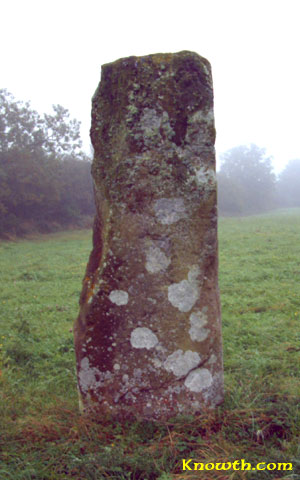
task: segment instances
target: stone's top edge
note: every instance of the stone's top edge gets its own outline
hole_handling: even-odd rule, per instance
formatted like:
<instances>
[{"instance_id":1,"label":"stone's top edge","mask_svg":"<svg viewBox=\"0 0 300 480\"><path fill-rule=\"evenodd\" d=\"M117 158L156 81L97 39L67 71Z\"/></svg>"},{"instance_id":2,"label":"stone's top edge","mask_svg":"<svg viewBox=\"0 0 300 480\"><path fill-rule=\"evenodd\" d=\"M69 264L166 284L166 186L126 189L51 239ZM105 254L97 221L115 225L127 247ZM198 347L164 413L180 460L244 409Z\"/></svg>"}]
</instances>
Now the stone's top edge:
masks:
<instances>
[{"instance_id":1,"label":"stone's top edge","mask_svg":"<svg viewBox=\"0 0 300 480\"><path fill-rule=\"evenodd\" d=\"M143 56L132 56L120 58L112 62L107 63L102 65L102 71L103 71L114 66L118 66L126 63L128 64L137 62L139 64L151 59L155 63L160 64L164 63L165 64L171 63L174 58L194 58L194 60L203 61L209 63L207 59L195 52L186 50L181 51L173 53L161 53L151 54Z\"/></svg>"}]
</instances>

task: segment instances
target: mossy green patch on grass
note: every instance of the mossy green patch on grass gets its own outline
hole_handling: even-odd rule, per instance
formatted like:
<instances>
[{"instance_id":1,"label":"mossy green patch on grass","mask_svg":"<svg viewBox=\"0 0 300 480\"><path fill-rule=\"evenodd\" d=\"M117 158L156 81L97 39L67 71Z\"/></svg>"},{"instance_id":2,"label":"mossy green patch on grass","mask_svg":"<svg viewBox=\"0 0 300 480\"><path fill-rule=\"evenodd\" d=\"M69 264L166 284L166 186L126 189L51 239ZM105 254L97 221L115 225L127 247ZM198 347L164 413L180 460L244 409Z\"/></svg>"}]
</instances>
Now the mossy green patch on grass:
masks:
<instances>
[{"instance_id":1,"label":"mossy green patch on grass","mask_svg":"<svg viewBox=\"0 0 300 480\"><path fill-rule=\"evenodd\" d=\"M112 423L108 418L82 418L78 411L72 326L77 313L82 280L91 246L91 231L81 231L47 235L34 240L0 244L0 262L1 278L0 301L1 310L0 327L0 479L80 480L117 479L143 480L206 479L232 480L255 479L300 479L300 386L300 327L299 279L300 273L300 210L292 209L271 214L244 218L221 218L219 224L220 283L222 305L226 396L224 404L214 411L208 411L194 418L178 418L163 424L143 422ZM243 458L254 465L260 462L293 464L293 471L226 471L188 472L182 470L182 458L204 463L236 461Z\"/></svg>"}]
</instances>

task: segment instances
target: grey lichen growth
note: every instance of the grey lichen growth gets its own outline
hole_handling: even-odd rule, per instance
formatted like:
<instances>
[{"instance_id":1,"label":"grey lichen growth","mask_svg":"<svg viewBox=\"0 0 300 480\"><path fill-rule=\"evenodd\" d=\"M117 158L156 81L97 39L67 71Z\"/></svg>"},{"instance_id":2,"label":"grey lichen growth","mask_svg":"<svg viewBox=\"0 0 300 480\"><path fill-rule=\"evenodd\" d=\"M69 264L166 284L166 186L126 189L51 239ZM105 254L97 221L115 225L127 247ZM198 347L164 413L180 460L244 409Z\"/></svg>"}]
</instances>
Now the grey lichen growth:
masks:
<instances>
[{"instance_id":1,"label":"grey lichen growth","mask_svg":"<svg viewBox=\"0 0 300 480\"><path fill-rule=\"evenodd\" d=\"M191 314L189 318L190 318L191 327L189 331L190 336L193 341L199 341L199 342L203 341L208 337L209 331L208 329L203 326L207 324L207 315L200 311Z\"/></svg>"},{"instance_id":2,"label":"grey lichen growth","mask_svg":"<svg viewBox=\"0 0 300 480\"><path fill-rule=\"evenodd\" d=\"M157 337L149 328L145 327L138 327L132 331L131 334L130 341L131 345L135 348L143 348L150 349L154 347L158 344L158 339Z\"/></svg>"},{"instance_id":3,"label":"grey lichen growth","mask_svg":"<svg viewBox=\"0 0 300 480\"><path fill-rule=\"evenodd\" d=\"M208 169L204 167L199 167L201 168L195 169L195 172L196 182L198 186L203 188L207 190L215 190L216 186L216 175L214 170L210 168Z\"/></svg>"},{"instance_id":4,"label":"grey lichen growth","mask_svg":"<svg viewBox=\"0 0 300 480\"><path fill-rule=\"evenodd\" d=\"M197 280L200 274L200 269L198 265L191 265L193 266L189 269L188 276L188 281L191 282L197 282Z\"/></svg>"},{"instance_id":5,"label":"grey lichen growth","mask_svg":"<svg viewBox=\"0 0 300 480\"><path fill-rule=\"evenodd\" d=\"M161 122L162 118L157 114L156 110L148 108L145 108L142 116L140 120L140 126L142 130L143 134L144 144L149 147L156 144L160 138L160 130Z\"/></svg>"},{"instance_id":6,"label":"grey lichen growth","mask_svg":"<svg viewBox=\"0 0 300 480\"><path fill-rule=\"evenodd\" d=\"M190 390L194 392L200 392L205 389L211 386L213 379L211 372L208 369L204 368L199 368L190 372L185 380L184 385Z\"/></svg>"},{"instance_id":7,"label":"grey lichen growth","mask_svg":"<svg viewBox=\"0 0 300 480\"><path fill-rule=\"evenodd\" d=\"M130 118L131 121L131 116L132 116L138 112L138 110L136 106L134 105L128 105L127 108L128 112L130 116L129 118Z\"/></svg>"},{"instance_id":8,"label":"grey lichen growth","mask_svg":"<svg viewBox=\"0 0 300 480\"><path fill-rule=\"evenodd\" d=\"M128 294L126 291L118 290L114 290L110 293L109 297L110 301L118 306L125 305L128 303Z\"/></svg>"},{"instance_id":9,"label":"grey lichen growth","mask_svg":"<svg viewBox=\"0 0 300 480\"><path fill-rule=\"evenodd\" d=\"M80 363L79 373L78 375L79 383L80 387L83 393L87 393L90 387L94 385L96 378L97 369L90 367L89 363L89 359L87 357L83 357Z\"/></svg>"},{"instance_id":10,"label":"grey lichen growth","mask_svg":"<svg viewBox=\"0 0 300 480\"><path fill-rule=\"evenodd\" d=\"M198 366L201 360L199 354L190 350L184 352L180 349L179 349L169 355L164 363L164 367L167 371L172 372L175 376L180 377L187 375L188 372Z\"/></svg>"},{"instance_id":11,"label":"grey lichen growth","mask_svg":"<svg viewBox=\"0 0 300 480\"><path fill-rule=\"evenodd\" d=\"M199 110L195 112L189 116L188 121L187 130L185 139L187 143L191 145L194 150L198 148L202 148L204 144L203 143L204 138L211 138L213 141L215 136L214 123L214 115L212 107L207 109Z\"/></svg>"},{"instance_id":12,"label":"grey lichen growth","mask_svg":"<svg viewBox=\"0 0 300 480\"><path fill-rule=\"evenodd\" d=\"M168 299L173 306L177 308L182 312L186 312L190 311L198 299L200 294L199 289L199 283L197 279L200 271L198 266L195 265L190 269L187 280L185 279L178 283L174 283L168 287Z\"/></svg>"},{"instance_id":13,"label":"grey lichen growth","mask_svg":"<svg viewBox=\"0 0 300 480\"><path fill-rule=\"evenodd\" d=\"M188 120L188 124L189 126L196 125L200 125L204 122L210 124L214 124L214 114L213 109L208 109L210 110L202 111L204 110L199 110L194 113L190 116Z\"/></svg>"},{"instance_id":14,"label":"grey lichen growth","mask_svg":"<svg viewBox=\"0 0 300 480\"><path fill-rule=\"evenodd\" d=\"M149 273L157 273L160 271L164 271L169 266L170 262L170 261L161 249L157 247L153 246L150 246L146 253L146 268Z\"/></svg>"},{"instance_id":15,"label":"grey lichen growth","mask_svg":"<svg viewBox=\"0 0 300 480\"><path fill-rule=\"evenodd\" d=\"M207 362L207 364L212 365L216 363L217 359L216 355L214 354L212 354Z\"/></svg>"},{"instance_id":16,"label":"grey lichen growth","mask_svg":"<svg viewBox=\"0 0 300 480\"><path fill-rule=\"evenodd\" d=\"M154 203L154 208L156 216L160 223L167 225L171 224L176 222L185 216L185 211L184 200L181 198L161 198Z\"/></svg>"}]
</instances>

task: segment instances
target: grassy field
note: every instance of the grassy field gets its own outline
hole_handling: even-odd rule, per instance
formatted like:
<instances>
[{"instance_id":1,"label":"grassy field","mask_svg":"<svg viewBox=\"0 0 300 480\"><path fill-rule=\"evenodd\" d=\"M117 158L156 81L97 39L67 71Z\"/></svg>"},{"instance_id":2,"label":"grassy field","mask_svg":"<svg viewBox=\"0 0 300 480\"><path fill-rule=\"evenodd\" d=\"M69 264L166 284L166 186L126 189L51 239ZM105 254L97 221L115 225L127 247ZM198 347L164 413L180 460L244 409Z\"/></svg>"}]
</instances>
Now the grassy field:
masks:
<instances>
[{"instance_id":1,"label":"grassy field","mask_svg":"<svg viewBox=\"0 0 300 480\"><path fill-rule=\"evenodd\" d=\"M44 236L34 240L0 243L1 301L0 338L0 480L59 480L70 478L78 480L115 479L146 480L217 479L222 480L257 479L300 479L300 381L300 308L299 295L300 273L300 209L247 218L221 219L219 230L220 260L220 283L223 319L224 359L226 394L224 404L216 410L196 417L185 417L160 425L148 422L119 424L112 424L101 418L87 419L78 415L73 338L70 330L77 313L81 283L91 246L91 231L79 231ZM242 471L238 470L183 471L182 458L204 463L231 462L242 459L255 465L259 463L292 463L293 470Z\"/></svg>"}]
</instances>

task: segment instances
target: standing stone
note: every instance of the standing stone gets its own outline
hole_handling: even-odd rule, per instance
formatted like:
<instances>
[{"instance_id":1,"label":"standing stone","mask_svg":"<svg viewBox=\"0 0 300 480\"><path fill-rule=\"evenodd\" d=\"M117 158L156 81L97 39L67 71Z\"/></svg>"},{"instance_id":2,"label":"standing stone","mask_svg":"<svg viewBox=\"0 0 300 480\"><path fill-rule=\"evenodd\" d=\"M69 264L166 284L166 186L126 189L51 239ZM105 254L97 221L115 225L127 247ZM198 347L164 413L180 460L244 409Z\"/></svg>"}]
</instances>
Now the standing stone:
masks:
<instances>
[{"instance_id":1,"label":"standing stone","mask_svg":"<svg viewBox=\"0 0 300 480\"><path fill-rule=\"evenodd\" d=\"M216 185L214 144L215 136L211 70L209 62L195 53L184 51L176 54L160 54L122 59L103 66L100 84L93 98L91 137L95 153L92 169L95 188L96 214L93 236L93 245L84 280L80 303L80 313L75 326L75 340L79 390L84 408L114 415L121 419L136 414L139 418L164 419L179 414L191 414L223 402L223 380L220 311L218 283Z\"/></svg>"}]
</instances>

